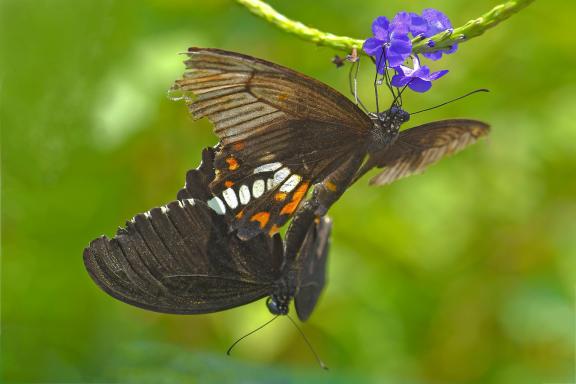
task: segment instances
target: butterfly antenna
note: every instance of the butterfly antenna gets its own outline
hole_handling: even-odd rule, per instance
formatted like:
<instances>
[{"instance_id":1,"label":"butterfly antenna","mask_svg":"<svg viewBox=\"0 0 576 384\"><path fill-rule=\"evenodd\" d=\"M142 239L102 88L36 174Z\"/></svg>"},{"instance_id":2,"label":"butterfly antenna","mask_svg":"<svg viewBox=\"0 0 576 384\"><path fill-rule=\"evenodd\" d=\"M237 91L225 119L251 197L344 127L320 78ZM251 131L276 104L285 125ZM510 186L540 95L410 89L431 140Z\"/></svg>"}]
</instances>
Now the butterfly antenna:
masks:
<instances>
[{"instance_id":1,"label":"butterfly antenna","mask_svg":"<svg viewBox=\"0 0 576 384\"><path fill-rule=\"evenodd\" d=\"M382 78L386 80L386 85L388 89L389 89L391 93L393 98L396 99L397 97L395 94L394 89L391 84L391 80L390 75L388 71L388 66L386 65L387 61L386 50L384 46L383 50L385 59L385 68Z\"/></svg>"},{"instance_id":2,"label":"butterfly antenna","mask_svg":"<svg viewBox=\"0 0 576 384\"><path fill-rule=\"evenodd\" d=\"M479 92L489 92L489 90L487 89L478 89L464 95L448 101L440 104L433 107L410 113L410 115L412 115L423 112L435 109L443 106L453 102L464 98Z\"/></svg>"},{"instance_id":3,"label":"butterfly antenna","mask_svg":"<svg viewBox=\"0 0 576 384\"><path fill-rule=\"evenodd\" d=\"M402 97L401 97L404 92L412 81L414 79L412 79L405 85L404 85L402 89L398 91L398 95L394 98L390 108L396 104L396 101L400 100L399 101L399 105L402 106Z\"/></svg>"},{"instance_id":4,"label":"butterfly antenna","mask_svg":"<svg viewBox=\"0 0 576 384\"><path fill-rule=\"evenodd\" d=\"M265 323L248 333L236 340L228 349L226 353L229 357L230 355L232 350L240 341L260 330L278 318L278 314Z\"/></svg>"},{"instance_id":5,"label":"butterfly antenna","mask_svg":"<svg viewBox=\"0 0 576 384\"><path fill-rule=\"evenodd\" d=\"M298 331L308 346L318 363L322 369L327 370L329 369L321 359L314 349L302 330L292 318L292 317L287 314L288 319L289 319Z\"/></svg>"}]
</instances>

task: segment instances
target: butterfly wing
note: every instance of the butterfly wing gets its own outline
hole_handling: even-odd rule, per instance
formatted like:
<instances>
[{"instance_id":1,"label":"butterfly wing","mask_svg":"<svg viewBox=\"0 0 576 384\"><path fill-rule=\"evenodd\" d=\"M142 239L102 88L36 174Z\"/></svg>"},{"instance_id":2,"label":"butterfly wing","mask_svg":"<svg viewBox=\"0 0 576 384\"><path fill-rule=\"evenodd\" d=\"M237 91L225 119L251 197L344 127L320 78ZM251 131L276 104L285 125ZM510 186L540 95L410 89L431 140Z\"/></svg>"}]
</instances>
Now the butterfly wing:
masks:
<instances>
[{"instance_id":1,"label":"butterfly wing","mask_svg":"<svg viewBox=\"0 0 576 384\"><path fill-rule=\"evenodd\" d=\"M320 221L311 227L302 246L298 261L300 268L299 283L295 297L295 308L298 316L301 321L306 321L309 317L314 309L325 284L326 265L329 248L330 237L332 226L331 220L325 216L319 219Z\"/></svg>"},{"instance_id":2,"label":"butterfly wing","mask_svg":"<svg viewBox=\"0 0 576 384\"><path fill-rule=\"evenodd\" d=\"M101 237L91 242L84 252L84 263L91 277L105 292L126 303L150 310L165 313L192 314L214 312L252 302L271 293L272 284L279 276L282 260L273 249L272 239L264 235L245 242L228 233L228 228L223 217L217 215L202 202L190 199L171 202L167 205L136 216L120 229L112 239Z\"/></svg>"},{"instance_id":3,"label":"butterfly wing","mask_svg":"<svg viewBox=\"0 0 576 384\"><path fill-rule=\"evenodd\" d=\"M372 168L376 167L385 169L370 180L370 185L382 185L389 184L401 178L422 172L425 168L444 157L458 152L470 145L489 133L489 125L479 121L462 119L454 119L429 123L400 132L399 136L394 144L380 152L372 154L359 172L357 178Z\"/></svg>"},{"instance_id":4,"label":"butterfly wing","mask_svg":"<svg viewBox=\"0 0 576 384\"><path fill-rule=\"evenodd\" d=\"M215 179L210 186L212 193L219 199L212 204L220 206L229 219L233 229L240 228L239 235L246 239L262 232L273 232L288 220L310 188L357 152L363 150L372 124L368 116L339 92L318 81L284 67L245 55L214 49L190 48L186 62L187 69L182 79L176 81L172 91L182 93L195 120L206 116L214 125L214 131L221 140L215 154L214 166L216 170Z\"/></svg>"},{"instance_id":5,"label":"butterfly wing","mask_svg":"<svg viewBox=\"0 0 576 384\"><path fill-rule=\"evenodd\" d=\"M192 199L198 200L206 202L213 197L209 187L210 183L214 180L215 176L214 163L215 152L214 148L207 147L202 150L202 158L200 166L187 172L185 186L178 191L177 200Z\"/></svg>"}]
</instances>

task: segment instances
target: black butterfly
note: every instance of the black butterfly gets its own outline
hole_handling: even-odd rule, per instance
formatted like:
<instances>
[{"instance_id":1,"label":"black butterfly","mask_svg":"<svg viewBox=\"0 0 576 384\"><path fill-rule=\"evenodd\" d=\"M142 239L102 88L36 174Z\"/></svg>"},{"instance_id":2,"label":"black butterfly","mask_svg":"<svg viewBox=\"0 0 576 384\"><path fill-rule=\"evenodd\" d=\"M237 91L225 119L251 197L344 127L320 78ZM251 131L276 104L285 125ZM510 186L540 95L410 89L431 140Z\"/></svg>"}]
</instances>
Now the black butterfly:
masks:
<instances>
[{"instance_id":1,"label":"black butterfly","mask_svg":"<svg viewBox=\"0 0 576 384\"><path fill-rule=\"evenodd\" d=\"M84 250L84 263L92 279L106 292L117 299L135 306L162 313L195 314L219 311L238 306L269 296L267 306L274 315L287 314L290 301L294 298L297 315L303 322L309 317L325 284L325 272L331 226L329 218L322 218L308 228L306 238L294 260L284 257L284 243L278 234L272 237L262 234L244 242L232 234L223 216L217 214L202 201L210 194L207 186L214 176L212 164L214 154L212 148L203 151L203 162L197 170L190 171L187 176L187 187L179 192L179 200L135 216L111 239L104 236L96 239Z\"/></svg>"},{"instance_id":2,"label":"black butterfly","mask_svg":"<svg viewBox=\"0 0 576 384\"><path fill-rule=\"evenodd\" d=\"M185 62L187 69L182 79L175 81L171 94L181 94L195 119L206 117L214 124L215 133L220 139L215 158L216 178L210 185L211 197L207 202L217 213L225 215L232 230L237 229L239 238L248 239L260 233L273 234L292 217L313 185L314 195L309 206L317 215L322 215L355 180L374 167L385 167L384 171L371 180L372 184L381 185L422 170L442 157L460 150L488 133L488 124L473 120L444 120L423 125L399 133L400 126L410 118L397 101L388 111L368 115L339 92L316 80L282 66L241 54L216 49L190 48Z\"/></svg>"}]
</instances>

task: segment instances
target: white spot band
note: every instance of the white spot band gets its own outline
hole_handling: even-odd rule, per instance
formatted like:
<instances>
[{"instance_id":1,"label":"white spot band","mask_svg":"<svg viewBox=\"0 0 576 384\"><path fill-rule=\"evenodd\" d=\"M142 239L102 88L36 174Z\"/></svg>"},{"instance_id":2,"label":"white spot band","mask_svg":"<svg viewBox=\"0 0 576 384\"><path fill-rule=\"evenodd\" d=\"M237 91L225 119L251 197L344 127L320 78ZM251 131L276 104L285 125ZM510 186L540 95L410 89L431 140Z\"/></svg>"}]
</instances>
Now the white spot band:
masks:
<instances>
[{"instance_id":1,"label":"white spot band","mask_svg":"<svg viewBox=\"0 0 576 384\"><path fill-rule=\"evenodd\" d=\"M239 194L240 203L243 205L245 205L249 202L251 197L249 188L245 185L242 185L239 190L238 194Z\"/></svg>"},{"instance_id":2,"label":"white spot band","mask_svg":"<svg viewBox=\"0 0 576 384\"><path fill-rule=\"evenodd\" d=\"M268 163L260 166L254 169L253 173L256 174L256 173L267 172L275 171L281 167L283 165L279 162L275 162L271 163Z\"/></svg>"},{"instance_id":3,"label":"white spot band","mask_svg":"<svg viewBox=\"0 0 576 384\"><path fill-rule=\"evenodd\" d=\"M252 190L252 194L254 198L259 198L264 193L265 189L265 184L263 180L262 179L258 179L253 183Z\"/></svg>"},{"instance_id":4,"label":"white spot band","mask_svg":"<svg viewBox=\"0 0 576 384\"><path fill-rule=\"evenodd\" d=\"M224 215L226 211L226 207L222 201L219 197L215 197L207 201L208 206L218 214L220 215Z\"/></svg>"},{"instance_id":5,"label":"white spot band","mask_svg":"<svg viewBox=\"0 0 576 384\"><path fill-rule=\"evenodd\" d=\"M223 196L226 202L231 209L235 209L238 205L238 202L237 197L235 192L232 188L228 188L222 192L222 196Z\"/></svg>"},{"instance_id":6,"label":"white spot band","mask_svg":"<svg viewBox=\"0 0 576 384\"><path fill-rule=\"evenodd\" d=\"M288 179L280 188L279 191L282 192L290 192L296 188L296 187L300 182L302 178L299 175L293 174Z\"/></svg>"}]
</instances>

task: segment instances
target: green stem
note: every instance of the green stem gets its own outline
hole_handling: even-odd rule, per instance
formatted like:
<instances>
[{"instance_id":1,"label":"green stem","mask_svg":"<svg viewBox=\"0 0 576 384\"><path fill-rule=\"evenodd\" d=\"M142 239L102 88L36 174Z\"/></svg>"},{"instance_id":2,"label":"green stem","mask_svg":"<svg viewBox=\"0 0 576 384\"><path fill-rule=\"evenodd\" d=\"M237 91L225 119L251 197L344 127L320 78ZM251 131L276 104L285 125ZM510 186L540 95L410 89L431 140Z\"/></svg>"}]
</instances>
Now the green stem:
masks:
<instances>
[{"instance_id":1,"label":"green stem","mask_svg":"<svg viewBox=\"0 0 576 384\"><path fill-rule=\"evenodd\" d=\"M431 52L446 48L456 43L460 44L482 34L487 30L497 25L533 2L535 0L510 0L495 7L483 15L466 23L452 31L445 31L431 37L423 39L416 38L412 40L414 53ZM310 27L286 17L261 0L235 0L240 4L244 6L255 15L261 17L285 31L295 35L307 41L313 42L319 45L346 51L350 51L354 48L361 48L364 41L345 36L339 36ZM435 44L430 44L431 40Z\"/></svg>"}]
</instances>

